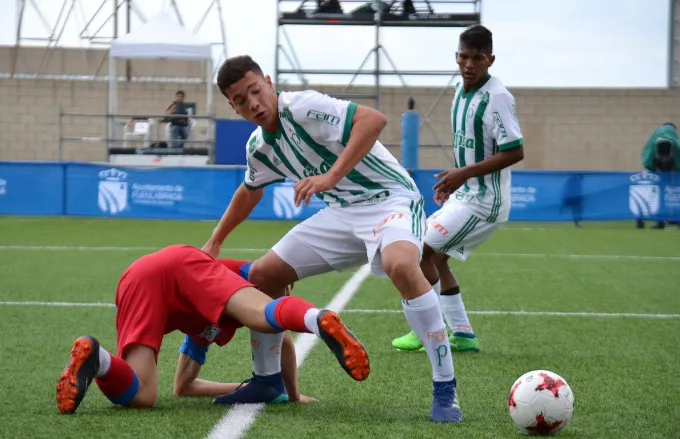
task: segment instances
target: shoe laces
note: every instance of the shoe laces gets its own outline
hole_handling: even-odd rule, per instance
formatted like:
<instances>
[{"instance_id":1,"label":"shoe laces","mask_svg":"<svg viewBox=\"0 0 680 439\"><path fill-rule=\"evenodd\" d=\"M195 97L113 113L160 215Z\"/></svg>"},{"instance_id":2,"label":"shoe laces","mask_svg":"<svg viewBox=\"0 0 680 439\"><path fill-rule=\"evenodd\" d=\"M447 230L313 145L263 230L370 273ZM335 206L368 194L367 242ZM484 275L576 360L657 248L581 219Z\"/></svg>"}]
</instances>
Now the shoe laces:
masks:
<instances>
[{"instance_id":1,"label":"shoe laces","mask_svg":"<svg viewBox=\"0 0 680 439\"><path fill-rule=\"evenodd\" d=\"M258 377L253 371L251 378L249 378L241 382L237 388L234 390L238 390L243 386L251 382L258 379Z\"/></svg>"}]
</instances>

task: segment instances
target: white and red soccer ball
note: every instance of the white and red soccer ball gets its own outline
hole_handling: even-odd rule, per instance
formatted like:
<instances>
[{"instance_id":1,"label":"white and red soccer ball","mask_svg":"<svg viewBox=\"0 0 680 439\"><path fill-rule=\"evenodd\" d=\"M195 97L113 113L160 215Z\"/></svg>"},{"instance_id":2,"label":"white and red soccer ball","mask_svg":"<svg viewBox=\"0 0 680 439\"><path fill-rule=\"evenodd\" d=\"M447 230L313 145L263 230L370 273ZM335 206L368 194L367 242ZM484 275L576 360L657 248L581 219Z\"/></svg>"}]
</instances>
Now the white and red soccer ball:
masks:
<instances>
[{"instance_id":1,"label":"white and red soccer ball","mask_svg":"<svg viewBox=\"0 0 680 439\"><path fill-rule=\"evenodd\" d=\"M564 378L552 372L544 370L536 370L527 373L518 378L511 387L508 402L510 416L517 427L526 434L544 436L553 434L563 429L572 418L574 398L572 390Z\"/></svg>"}]
</instances>

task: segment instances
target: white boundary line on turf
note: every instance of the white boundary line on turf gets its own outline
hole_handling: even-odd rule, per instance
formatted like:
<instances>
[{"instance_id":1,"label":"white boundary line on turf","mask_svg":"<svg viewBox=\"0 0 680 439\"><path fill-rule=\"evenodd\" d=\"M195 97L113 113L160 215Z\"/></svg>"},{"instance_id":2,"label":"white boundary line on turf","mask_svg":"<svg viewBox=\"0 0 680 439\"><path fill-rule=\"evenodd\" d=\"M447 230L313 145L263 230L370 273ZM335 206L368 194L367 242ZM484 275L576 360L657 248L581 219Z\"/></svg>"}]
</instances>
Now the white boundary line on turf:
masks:
<instances>
[{"instance_id":1,"label":"white boundary line on turf","mask_svg":"<svg viewBox=\"0 0 680 439\"><path fill-rule=\"evenodd\" d=\"M479 310L481 311L468 310L466 314L473 315L496 316L538 316L561 317L579 317L602 318L621 318L626 317L648 319L680 319L680 314L662 314L640 313L611 313L589 312L573 312L529 311L511 311L489 310ZM385 309L347 309L342 312L345 314L403 314L403 310Z\"/></svg>"},{"instance_id":2,"label":"white boundary line on turf","mask_svg":"<svg viewBox=\"0 0 680 439\"><path fill-rule=\"evenodd\" d=\"M533 316L566 317L605 318L621 318L625 317L647 319L680 319L680 314L629 313L574 312L544 311L513 311L491 310L467 310L468 315L501 316ZM115 308L114 303L98 302L60 302L38 301L0 301L0 306L34 307L86 307ZM332 301L327 308L337 311L342 311L343 314L397 314L401 315L404 311L395 309L343 309L346 303L340 307ZM343 288L349 288L351 278ZM341 296L339 292L335 300ZM355 275L358 276L359 270Z\"/></svg>"},{"instance_id":3,"label":"white boundary line on turf","mask_svg":"<svg viewBox=\"0 0 680 439\"><path fill-rule=\"evenodd\" d=\"M580 259L625 260L655 260L680 261L680 256L627 255L585 254L558 254L536 253L508 253L478 252L471 255L473 257L479 256L484 257L515 257L538 258L557 258ZM155 247L149 246L90 246L42 245L0 245L0 250L15 251L122 251L154 251L161 250L162 246ZM237 252L265 253L270 249L264 248L223 248L222 253Z\"/></svg>"},{"instance_id":4,"label":"white boundary line on turf","mask_svg":"<svg viewBox=\"0 0 680 439\"><path fill-rule=\"evenodd\" d=\"M240 439L248 430L254 422L259 412L264 408L264 404L249 404L247 405L237 405L230 409L224 416L213 428L209 434L207 439ZM363 282L368 278L371 273L369 265L364 265L356 271L325 308L340 313L358 291ZM319 339L313 334L300 334L295 341L297 364L299 368Z\"/></svg>"}]
</instances>

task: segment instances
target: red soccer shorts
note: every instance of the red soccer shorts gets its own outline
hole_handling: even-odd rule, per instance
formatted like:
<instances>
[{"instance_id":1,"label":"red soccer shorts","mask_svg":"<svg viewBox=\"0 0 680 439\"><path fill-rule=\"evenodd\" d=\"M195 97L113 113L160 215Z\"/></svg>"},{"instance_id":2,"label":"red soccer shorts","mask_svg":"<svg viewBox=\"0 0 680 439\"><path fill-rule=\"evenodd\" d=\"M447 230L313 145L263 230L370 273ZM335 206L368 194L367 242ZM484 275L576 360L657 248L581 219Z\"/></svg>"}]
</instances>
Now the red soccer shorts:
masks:
<instances>
[{"instance_id":1,"label":"red soccer shorts","mask_svg":"<svg viewBox=\"0 0 680 439\"><path fill-rule=\"evenodd\" d=\"M118 356L125 358L128 348L135 344L147 346L155 350L157 358L164 334L177 330L192 336L205 339L207 343L215 341L221 345L226 343L237 328L242 326L238 321L223 315L226 304L238 290L254 286L199 249L187 246L171 246L143 257L134 262L123 274L117 288L116 297L117 314L116 321ZM221 335L214 341L215 332L211 327L219 327Z\"/></svg>"}]
</instances>

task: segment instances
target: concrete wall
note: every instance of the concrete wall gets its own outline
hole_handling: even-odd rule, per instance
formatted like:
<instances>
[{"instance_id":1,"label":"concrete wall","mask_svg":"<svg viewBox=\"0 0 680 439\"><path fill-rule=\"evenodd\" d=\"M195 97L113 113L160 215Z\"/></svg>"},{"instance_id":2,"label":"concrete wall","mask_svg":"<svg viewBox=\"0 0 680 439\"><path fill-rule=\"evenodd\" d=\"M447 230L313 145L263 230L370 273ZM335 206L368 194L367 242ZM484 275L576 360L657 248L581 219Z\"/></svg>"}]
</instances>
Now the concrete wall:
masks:
<instances>
[{"instance_id":1,"label":"concrete wall","mask_svg":"<svg viewBox=\"0 0 680 439\"><path fill-rule=\"evenodd\" d=\"M569 169L640 170L640 150L647 137L656 126L667 121L680 122L680 88L668 90L544 89L511 89L516 98L518 114L526 140L526 158L516 169ZM59 112L89 114L105 114L108 105L107 84L101 81L76 81L37 79L0 79L0 101L4 104L0 110L0 160L54 160L58 157ZM205 112L205 85L181 83L120 82L118 89L119 113L138 114L161 114L173 99L175 91L180 88L186 91L188 100L197 101L199 115ZM381 95L381 110L388 116L389 124L380 141L397 146L400 141L400 115L405 108L409 96L413 96L424 113L428 110L441 90L422 88L405 89L385 87ZM439 168L450 162L449 156L438 146L437 137L448 145L450 141L450 90L435 107L430 118L432 129L424 127L421 134L421 168ZM106 122L103 116L62 118L62 137L106 137ZM106 157L104 143L65 142L63 160L103 161ZM54 62L52 73L87 71L102 55L95 53L87 54L93 61L81 69L73 67L76 59L72 53L55 52L50 62ZM236 117L224 98L215 90L216 116L225 118ZM19 59L26 70L40 64L37 48L32 58L30 49L20 49ZM143 73L158 74L159 66L141 60L132 66ZM8 71L9 65L6 57L0 53L0 73ZM331 93L341 89L321 86L319 90ZM399 147L390 148L398 157ZM179 71L189 72L179 65Z\"/></svg>"}]
</instances>

